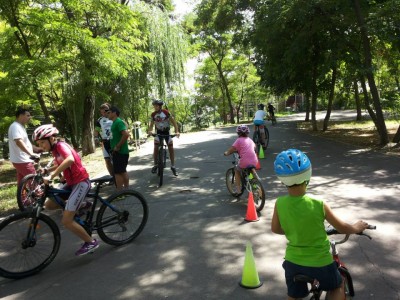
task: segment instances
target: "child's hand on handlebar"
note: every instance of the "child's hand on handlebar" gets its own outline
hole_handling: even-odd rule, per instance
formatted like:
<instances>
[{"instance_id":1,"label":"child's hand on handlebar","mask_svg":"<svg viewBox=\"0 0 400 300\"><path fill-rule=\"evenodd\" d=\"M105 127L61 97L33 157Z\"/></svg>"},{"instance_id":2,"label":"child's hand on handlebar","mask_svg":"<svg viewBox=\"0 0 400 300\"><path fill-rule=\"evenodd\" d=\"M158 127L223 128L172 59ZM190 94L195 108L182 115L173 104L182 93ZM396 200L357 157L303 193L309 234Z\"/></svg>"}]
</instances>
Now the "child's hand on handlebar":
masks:
<instances>
[{"instance_id":1,"label":"child's hand on handlebar","mask_svg":"<svg viewBox=\"0 0 400 300\"><path fill-rule=\"evenodd\" d=\"M368 223L364 221L360 220L355 223L352 225L356 228L356 232L362 233L360 232L362 232L366 229L368 228Z\"/></svg>"}]
</instances>

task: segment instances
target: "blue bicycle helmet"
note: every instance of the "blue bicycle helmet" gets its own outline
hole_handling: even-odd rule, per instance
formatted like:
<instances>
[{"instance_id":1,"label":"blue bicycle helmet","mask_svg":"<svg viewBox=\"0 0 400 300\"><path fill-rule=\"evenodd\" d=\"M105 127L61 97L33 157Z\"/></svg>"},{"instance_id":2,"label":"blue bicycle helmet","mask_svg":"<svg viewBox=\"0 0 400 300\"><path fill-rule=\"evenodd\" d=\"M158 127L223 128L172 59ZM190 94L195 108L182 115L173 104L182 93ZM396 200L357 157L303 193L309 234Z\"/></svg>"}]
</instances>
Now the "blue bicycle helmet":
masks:
<instances>
[{"instance_id":1,"label":"blue bicycle helmet","mask_svg":"<svg viewBox=\"0 0 400 300\"><path fill-rule=\"evenodd\" d=\"M312 170L311 163L309 159L302 151L295 149L288 149L278 154L275 160L274 165L274 170L279 180L287 186L292 186L297 184L301 184L306 181L310 181Z\"/></svg>"}]
</instances>

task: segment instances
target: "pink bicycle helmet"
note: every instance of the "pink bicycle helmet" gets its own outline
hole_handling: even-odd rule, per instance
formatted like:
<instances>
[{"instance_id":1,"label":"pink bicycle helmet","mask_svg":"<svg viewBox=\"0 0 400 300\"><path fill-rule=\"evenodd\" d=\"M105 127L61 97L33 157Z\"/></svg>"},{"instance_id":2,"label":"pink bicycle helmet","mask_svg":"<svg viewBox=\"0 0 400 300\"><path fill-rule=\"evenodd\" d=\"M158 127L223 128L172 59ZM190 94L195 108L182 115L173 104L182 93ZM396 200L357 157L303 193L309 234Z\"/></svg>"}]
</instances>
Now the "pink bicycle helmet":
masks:
<instances>
[{"instance_id":1,"label":"pink bicycle helmet","mask_svg":"<svg viewBox=\"0 0 400 300\"><path fill-rule=\"evenodd\" d=\"M250 131L248 126L244 125L239 125L236 130L237 133L240 134L249 134Z\"/></svg>"},{"instance_id":2,"label":"pink bicycle helmet","mask_svg":"<svg viewBox=\"0 0 400 300\"><path fill-rule=\"evenodd\" d=\"M42 125L35 129L33 134L32 137L33 141L36 141L49 138L49 137L57 135L59 133L58 129L51 124L44 124L46 125Z\"/></svg>"}]
</instances>

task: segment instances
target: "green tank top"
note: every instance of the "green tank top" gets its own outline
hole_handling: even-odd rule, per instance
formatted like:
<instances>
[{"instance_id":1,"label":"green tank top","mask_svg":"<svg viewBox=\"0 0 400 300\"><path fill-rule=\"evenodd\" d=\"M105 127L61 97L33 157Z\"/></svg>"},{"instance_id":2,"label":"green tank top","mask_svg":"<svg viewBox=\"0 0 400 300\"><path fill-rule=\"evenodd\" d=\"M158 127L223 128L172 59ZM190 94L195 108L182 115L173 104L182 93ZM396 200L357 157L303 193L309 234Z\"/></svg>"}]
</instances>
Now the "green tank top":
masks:
<instances>
[{"instance_id":1,"label":"green tank top","mask_svg":"<svg viewBox=\"0 0 400 300\"><path fill-rule=\"evenodd\" d=\"M333 259L330 253L330 245L329 240L325 231L324 222L325 218L324 205L323 201L314 199L306 195L302 196L291 196L287 195L278 198L276 203L278 216L281 226L284 231L288 241L286 250L285 259L291 262L302 266L317 267L325 266L332 263Z\"/></svg>"}]
</instances>

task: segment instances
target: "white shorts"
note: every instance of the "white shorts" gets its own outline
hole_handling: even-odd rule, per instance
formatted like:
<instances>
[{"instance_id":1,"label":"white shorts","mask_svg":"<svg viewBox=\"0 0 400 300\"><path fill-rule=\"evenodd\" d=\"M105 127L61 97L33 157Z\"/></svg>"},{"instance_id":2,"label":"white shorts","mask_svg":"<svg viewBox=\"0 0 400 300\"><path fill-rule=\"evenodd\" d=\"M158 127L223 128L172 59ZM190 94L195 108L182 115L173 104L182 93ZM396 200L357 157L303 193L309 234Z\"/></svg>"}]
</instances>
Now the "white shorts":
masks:
<instances>
[{"instance_id":1,"label":"white shorts","mask_svg":"<svg viewBox=\"0 0 400 300\"><path fill-rule=\"evenodd\" d=\"M91 187L91 184L89 179L86 180L81 182L73 186L72 185L72 190L67 202L66 203L65 210L68 211L77 211L85 198Z\"/></svg>"}]
</instances>

